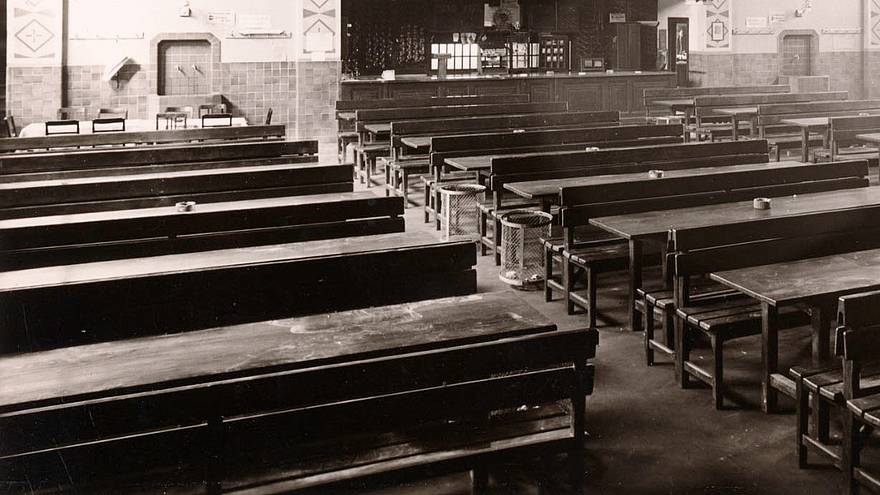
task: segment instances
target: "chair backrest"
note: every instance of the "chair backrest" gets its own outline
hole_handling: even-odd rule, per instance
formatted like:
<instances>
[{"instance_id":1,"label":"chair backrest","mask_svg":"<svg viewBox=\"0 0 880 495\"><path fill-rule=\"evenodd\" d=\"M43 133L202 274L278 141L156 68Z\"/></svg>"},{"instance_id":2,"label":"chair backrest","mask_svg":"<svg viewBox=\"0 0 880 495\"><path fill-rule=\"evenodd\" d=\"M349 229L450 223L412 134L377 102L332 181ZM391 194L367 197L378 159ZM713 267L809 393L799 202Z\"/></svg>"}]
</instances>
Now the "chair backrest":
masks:
<instances>
[{"instance_id":1,"label":"chair backrest","mask_svg":"<svg viewBox=\"0 0 880 495\"><path fill-rule=\"evenodd\" d=\"M189 118L193 118L194 110L192 106L167 106L164 111L166 113L186 113Z\"/></svg>"},{"instance_id":2,"label":"chair backrest","mask_svg":"<svg viewBox=\"0 0 880 495\"><path fill-rule=\"evenodd\" d=\"M218 104L202 104L198 106L198 112L197 114L199 118L206 114L220 114L227 113L225 104L222 103Z\"/></svg>"},{"instance_id":3,"label":"chair backrest","mask_svg":"<svg viewBox=\"0 0 880 495\"><path fill-rule=\"evenodd\" d=\"M844 117L834 117L829 119L832 146L843 144L850 144L858 142L855 137L859 134L876 133L880 132L880 115L864 115L866 116Z\"/></svg>"},{"instance_id":4,"label":"chair backrest","mask_svg":"<svg viewBox=\"0 0 880 495\"><path fill-rule=\"evenodd\" d=\"M45 133L48 137L50 135L67 134L80 134L80 124L79 120L59 120L57 121L47 121L45 124Z\"/></svg>"},{"instance_id":5,"label":"chair backrest","mask_svg":"<svg viewBox=\"0 0 880 495\"><path fill-rule=\"evenodd\" d=\"M100 108L98 112L97 119L103 119L115 118L128 119L128 110L123 107L115 107L111 108Z\"/></svg>"},{"instance_id":6,"label":"chair backrest","mask_svg":"<svg viewBox=\"0 0 880 495\"><path fill-rule=\"evenodd\" d=\"M551 103L530 103L496 104L454 106L429 107L420 107L396 109L356 110L356 123L358 132L362 132L364 124L374 122L393 122L401 120L411 120L454 117L464 117L494 115L508 115L551 112L564 112L568 110L568 102L555 102Z\"/></svg>"},{"instance_id":7,"label":"chair backrest","mask_svg":"<svg viewBox=\"0 0 880 495\"><path fill-rule=\"evenodd\" d=\"M92 133L113 132L124 132L126 129L126 119L121 117L106 117L92 120Z\"/></svg>"},{"instance_id":8,"label":"chair backrest","mask_svg":"<svg viewBox=\"0 0 880 495\"><path fill-rule=\"evenodd\" d=\"M266 120L265 121L265 125L271 125L272 120L274 111L273 108L270 107L267 112Z\"/></svg>"},{"instance_id":9,"label":"chair backrest","mask_svg":"<svg viewBox=\"0 0 880 495\"><path fill-rule=\"evenodd\" d=\"M201 125L203 128L210 127L231 127L233 124L233 118L231 114L206 114L201 117Z\"/></svg>"},{"instance_id":10,"label":"chair backrest","mask_svg":"<svg viewBox=\"0 0 880 495\"><path fill-rule=\"evenodd\" d=\"M86 107L62 107L57 110L56 115L56 120L60 121L65 120L87 120L88 116L87 115L88 111L87 111Z\"/></svg>"},{"instance_id":11,"label":"chair backrest","mask_svg":"<svg viewBox=\"0 0 880 495\"><path fill-rule=\"evenodd\" d=\"M620 118L619 111L602 111L600 112L556 112L508 115L449 118L440 120L413 120L392 122L392 133L397 136L416 135L449 135L485 132L492 130L503 130L541 128L553 129L566 128L581 128L591 126L608 126L619 122ZM445 148L436 151L451 151L455 150Z\"/></svg>"}]
</instances>

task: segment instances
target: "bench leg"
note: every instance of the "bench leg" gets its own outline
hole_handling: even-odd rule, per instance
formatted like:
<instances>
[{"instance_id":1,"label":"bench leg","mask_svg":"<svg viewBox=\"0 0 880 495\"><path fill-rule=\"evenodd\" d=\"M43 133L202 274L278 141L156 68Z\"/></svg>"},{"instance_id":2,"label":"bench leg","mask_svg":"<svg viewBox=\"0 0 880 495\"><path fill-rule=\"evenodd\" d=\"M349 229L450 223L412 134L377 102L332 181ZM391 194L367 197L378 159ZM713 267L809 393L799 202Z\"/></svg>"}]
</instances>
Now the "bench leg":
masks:
<instances>
[{"instance_id":1,"label":"bench leg","mask_svg":"<svg viewBox=\"0 0 880 495\"><path fill-rule=\"evenodd\" d=\"M675 364L676 380L682 389L689 388L689 375L685 368L684 363L689 360L689 348L686 330L685 323L680 317L676 316L674 320L675 352Z\"/></svg>"},{"instance_id":2,"label":"bench leg","mask_svg":"<svg viewBox=\"0 0 880 495\"><path fill-rule=\"evenodd\" d=\"M496 212L496 217L494 221L494 227L495 229L493 233L494 247L495 262L496 266L501 266L501 248L500 250L501 242L501 223L499 218Z\"/></svg>"},{"instance_id":3,"label":"bench leg","mask_svg":"<svg viewBox=\"0 0 880 495\"><path fill-rule=\"evenodd\" d=\"M830 440L830 417L829 404L821 399L820 393L813 394L812 415L814 420L816 439L823 444L828 444Z\"/></svg>"},{"instance_id":4,"label":"bench leg","mask_svg":"<svg viewBox=\"0 0 880 495\"><path fill-rule=\"evenodd\" d=\"M220 417L213 417L208 420L207 431L208 429L208 440L207 453L208 455L206 469L206 490L209 495L216 495L222 493L223 463L222 454L224 447L225 427Z\"/></svg>"},{"instance_id":5,"label":"bench leg","mask_svg":"<svg viewBox=\"0 0 880 495\"><path fill-rule=\"evenodd\" d=\"M844 493L855 494L861 493L853 474L853 467L860 465L860 455L861 443L859 423L854 417L853 413L844 407L844 443L842 452L841 469L844 471L845 485Z\"/></svg>"},{"instance_id":6,"label":"bench leg","mask_svg":"<svg viewBox=\"0 0 880 495\"><path fill-rule=\"evenodd\" d=\"M553 276L553 265L554 261L552 249L544 245L544 288L545 302L552 302L553 298L553 290L549 283Z\"/></svg>"},{"instance_id":7,"label":"bench leg","mask_svg":"<svg viewBox=\"0 0 880 495\"><path fill-rule=\"evenodd\" d=\"M798 467L802 469L806 468L808 464L808 451L802 437L808 433L809 423L809 395L805 389L802 378L796 378L796 413L797 417L796 440L796 447Z\"/></svg>"},{"instance_id":8,"label":"bench leg","mask_svg":"<svg viewBox=\"0 0 880 495\"><path fill-rule=\"evenodd\" d=\"M655 330L653 309L648 302L647 297L644 297L644 304L643 318L644 322L644 341L646 365L652 367L655 363L654 351L650 343L655 337Z\"/></svg>"},{"instance_id":9,"label":"bench leg","mask_svg":"<svg viewBox=\"0 0 880 495\"><path fill-rule=\"evenodd\" d=\"M589 308L588 309L588 319L590 328L595 328L597 320L597 271L594 267L586 266L586 273L588 301Z\"/></svg>"},{"instance_id":10,"label":"bench leg","mask_svg":"<svg viewBox=\"0 0 880 495\"><path fill-rule=\"evenodd\" d=\"M711 346L714 354L712 389L714 406L716 410L721 410L723 406L724 387L723 382L723 341L715 336L711 336Z\"/></svg>"},{"instance_id":11,"label":"bench leg","mask_svg":"<svg viewBox=\"0 0 880 495\"><path fill-rule=\"evenodd\" d=\"M430 187L428 182L425 182L424 199L424 206L423 210L424 212L424 216L423 223L430 223L430 211L431 207L432 187Z\"/></svg>"},{"instance_id":12,"label":"bench leg","mask_svg":"<svg viewBox=\"0 0 880 495\"><path fill-rule=\"evenodd\" d=\"M470 475L471 479L471 490L473 495L485 495L488 491L489 480L488 471L485 466L472 468Z\"/></svg>"},{"instance_id":13,"label":"bench leg","mask_svg":"<svg viewBox=\"0 0 880 495\"><path fill-rule=\"evenodd\" d=\"M480 226L479 224L481 238L480 245L480 252L481 256L486 256L488 251L487 250L487 245L482 241L488 237L488 214L482 210L479 212ZM436 229L440 231L440 219L439 214L437 209L435 209Z\"/></svg>"},{"instance_id":14,"label":"bench leg","mask_svg":"<svg viewBox=\"0 0 880 495\"><path fill-rule=\"evenodd\" d=\"M573 445L569 455L571 490L573 494L582 494L584 490L585 476L584 470L585 442L586 385L587 380L585 363L574 363L577 375L577 380L574 392L572 396L572 418L571 422L573 441Z\"/></svg>"},{"instance_id":15,"label":"bench leg","mask_svg":"<svg viewBox=\"0 0 880 495\"><path fill-rule=\"evenodd\" d=\"M563 275L562 273L564 291L563 296L566 306L567 315L573 315L575 312L575 305L571 298L571 294L574 289L576 283L575 268L571 260L565 260L563 267Z\"/></svg>"},{"instance_id":16,"label":"bench leg","mask_svg":"<svg viewBox=\"0 0 880 495\"><path fill-rule=\"evenodd\" d=\"M371 159L365 156L364 161L364 169L363 174L365 179L366 187L371 189L372 185L372 176L371 172L374 166L375 162L375 158Z\"/></svg>"},{"instance_id":17,"label":"bench leg","mask_svg":"<svg viewBox=\"0 0 880 495\"><path fill-rule=\"evenodd\" d=\"M665 339L666 345L672 349L674 349L676 344L675 341L675 333L674 328L675 324L674 320L675 318L674 311L672 308L668 308L663 311L664 319L664 323Z\"/></svg>"},{"instance_id":18,"label":"bench leg","mask_svg":"<svg viewBox=\"0 0 880 495\"><path fill-rule=\"evenodd\" d=\"M401 170L402 182L401 187L402 191L402 195L404 199L404 207L409 209L409 173L405 170Z\"/></svg>"},{"instance_id":19,"label":"bench leg","mask_svg":"<svg viewBox=\"0 0 880 495\"><path fill-rule=\"evenodd\" d=\"M433 197L433 218L435 222L437 230L440 230L440 217L439 217L441 209L441 199L439 189L439 185L438 183L434 190L432 195Z\"/></svg>"}]
</instances>

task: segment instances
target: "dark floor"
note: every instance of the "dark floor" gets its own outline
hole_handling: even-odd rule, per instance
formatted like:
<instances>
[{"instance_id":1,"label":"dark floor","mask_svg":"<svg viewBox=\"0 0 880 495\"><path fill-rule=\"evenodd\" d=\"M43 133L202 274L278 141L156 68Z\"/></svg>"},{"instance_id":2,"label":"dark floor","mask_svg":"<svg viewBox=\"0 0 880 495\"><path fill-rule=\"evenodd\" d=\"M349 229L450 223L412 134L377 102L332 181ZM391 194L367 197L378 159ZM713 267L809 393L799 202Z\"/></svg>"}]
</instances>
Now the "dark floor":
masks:
<instances>
[{"instance_id":1,"label":"dark floor","mask_svg":"<svg viewBox=\"0 0 880 495\"><path fill-rule=\"evenodd\" d=\"M623 330L626 294L624 273L600 277L600 345L596 360L596 382L594 394L588 399L588 438L585 474L589 494L824 494L841 492L841 473L819 458L816 467L801 471L796 466L793 403L783 403L791 412L765 416L759 409L760 336L728 343L725 379L735 397L728 398L726 411L715 411L707 388L681 390L674 382L671 364L659 364L650 368L645 365L642 334ZM536 458L500 466L492 472L492 484L498 494L556 493L565 468L561 458L547 459ZM370 493L400 495L417 493L448 494L469 493L466 473L419 482L414 485ZM567 316L562 302L544 303L543 292L515 291L522 300L554 320L562 329L586 326L586 316ZM808 329L783 333L780 339L781 366L809 362L810 344ZM479 291L514 290L501 283L491 255L478 260ZM422 222L422 207L411 207L406 212L407 230L417 235L440 236ZM380 195L384 189L380 186L371 190Z\"/></svg>"}]
</instances>

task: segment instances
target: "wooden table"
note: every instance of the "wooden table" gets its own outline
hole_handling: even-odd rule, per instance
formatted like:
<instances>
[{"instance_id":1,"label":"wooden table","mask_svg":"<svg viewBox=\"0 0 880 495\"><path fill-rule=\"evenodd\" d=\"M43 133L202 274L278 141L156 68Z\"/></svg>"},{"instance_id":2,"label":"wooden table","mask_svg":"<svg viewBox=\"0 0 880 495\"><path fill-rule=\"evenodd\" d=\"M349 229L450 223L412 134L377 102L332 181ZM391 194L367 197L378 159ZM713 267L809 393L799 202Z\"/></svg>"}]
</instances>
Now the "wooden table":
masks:
<instances>
[{"instance_id":1,"label":"wooden table","mask_svg":"<svg viewBox=\"0 0 880 495\"><path fill-rule=\"evenodd\" d=\"M766 413L775 410L778 390L786 390L793 396L794 384L784 373L778 373L778 316L780 307L795 304L807 304L813 309L814 330L819 340L826 339L817 346L815 337L813 347L814 361L820 362L828 357L827 333L832 319L836 318L836 301L841 295L880 289L880 249L869 250L740 269L710 274L712 279L737 290L759 301L762 307L762 407Z\"/></svg>"},{"instance_id":2,"label":"wooden table","mask_svg":"<svg viewBox=\"0 0 880 495\"><path fill-rule=\"evenodd\" d=\"M629 240L630 260L629 268L630 310L630 325L633 330L641 329L641 320L635 306L636 290L642 286L642 259L644 242L655 242L666 243L670 229L730 224L756 219L781 217L813 212L855 208L871 205L880 205L880 188L869 187L856 189L774 198L771 210L755 210L751 201L716 204L683 209L655 211L590 219L590 224Z\"/></svg>"},{"instance_id":3,"label":"wooden table","mask_svg":"<svg viewBox=\"0 0 880 495\"><path fill-rule=\"evenodd\" d=\"M138 119L126 119L126 127L125 131L105 131L108 132L137 132L156 131L156 120ZM19 137L41 137L46 136L44 122L30 123L20 131ZM80 121L80 134L92 134L92 121ZM201 128L201 119L188 118L187 123L187 128L191 129L196 128ZM232 118L232 126L246 126L247 122L245 118ZM181 124L180 130L184 130Z\"/></svg>"},{"instance_id":4,"label":"wooden table","mask_svg":"<svg viewBox=\"0 0 880 495\"><path fill-rule=\"evenodd\" d=\"M293 369L427 350L448 346L479 343L515 336L556 330L555 324L510 292L497 292L296 318L277 320L178 334L80 346L0 358L0 411L65 403L85 396L96 397L124 389L144 389L171 383L181 386L195 381L218 380L248 373Z\"/></svg>"},{"instance_id":5,"label":"wooden table","mask_svg":"<svg viewBox=\"0 0 880 495\"><path fill-rule=\"evenodd\" d=\"M822 133L823 137L823 146L827 146L829 141L828 136L830 121L830 117L810 117L804 118L781 119L780 123L801 128L802 136L802 143L801 147L802 155L802 160L805 162L809 160L809 142L811 133Z\"/></svg>"},{"instance_id":6,"label":"wooden table","mask_svg":"<svg viewBox=\"0 0 880 495\"><path fill-rule=\"evenodd\" d=\"M628 173L583 177L516 182L504 184L504 188L523 198L540 201L544 205L550 206L558 200L561 187L595 186L610 185L627 185L637 188L646 182L674 178L706 176L719 174L802 166L802 162L786 161L781 162L748 164L720 167L709 167L664 171L664 178L656 179L650 178L647 172Z\"/></svg>"},{"instance_id":7,"label":"wooden table","mask_svg":"<svg viewBox=\"0 0 880 495\"><path fill-rule=\"evenodd\" d=\"M880 133L868 133L866 134L860 134L856 135L856 139L870 143L878 145L878 148L880 148Z\"/></svg>"},{"instance_id":8,"label":"wooden table","mask_svg":"<svg viewBox=\"0 0 880 495\"><path fill-rule=\"evenodd\" d=\"M411 137L407 137L401 138L401 143L410 148L418 150L419 149L430 148L432 136L413 136Z\"/></svg>"},{"instance_id":9,"label":"wooden table","mask_svg":"<svg viewBox=\"0 0 880 495\"><path fill-rule=\"evenodd\" d=\"M750 136L753 136L757 127L757 119L758 107L731 107L729 108L718 108L714 110L715 112L730 116L732 121L732 140L737 142L739 133L738 122L742 119L750 120L751 124L750 131Z\"/></svg>"},{"instance_id":10,"label":"wooden table","mask_svg":"<svg viewBox=\"0 0 880 495\"><path fill-rule=\"evenodd\" d=\"M688 130L688 126L695 107L695 100L692 98L685 98L681 99L657 100L652 102L652 105L660 106L669 108L671 112L681 111L684 115L684 136L685 142L689 142L690 138Z\"/></svg>"},{"instance_id":11,"label":"wooden table","mask_svg":"<svg viewBox=\"0 0 880 495\"><path fill-rule=\"evenodd\" d=\"M483 174L491 170L491 162L494 157L503 156L513 156L511 155L481 155L477 156L468 156L448 158L444 159L444 163L449 166L466 172L470 172L474 173L477 181L480 182Z\"/></svg>"},{"instance_id":12,"label":"wooden table","mask_svg":"<svg viewBox=\"0 0 880 495\"><path fill-rule=\"evenodd\" d=\"M391 130L391 123L374 123L370 124L365 124L364 129L375 137L386 134L390 134Z\"/></svg>"},{"instance_id":13,"label":"wooden table","mask_svg":"<svg viewBox=\"0 0 880 495\"><path fill-rule=\"evenodd\" d=\"M338 113L337 114L337 119L345 121L351 121L356 120L356 112L340 112Z\"/></svg>"}]
</instances>

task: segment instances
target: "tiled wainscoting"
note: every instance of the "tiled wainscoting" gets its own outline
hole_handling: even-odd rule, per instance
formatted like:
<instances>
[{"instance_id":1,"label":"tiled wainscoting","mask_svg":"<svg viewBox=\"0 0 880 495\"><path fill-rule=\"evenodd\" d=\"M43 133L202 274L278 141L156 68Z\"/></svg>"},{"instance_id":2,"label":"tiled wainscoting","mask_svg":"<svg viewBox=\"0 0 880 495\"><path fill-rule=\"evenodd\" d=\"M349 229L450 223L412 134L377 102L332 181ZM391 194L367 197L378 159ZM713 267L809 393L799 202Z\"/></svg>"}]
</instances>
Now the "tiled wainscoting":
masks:
<instances>
[{"instance_id":1,"label":"tiled wainscoting","mask_svg":"<svg viewBox=\"0 0 880 495\"><path fill-rule=\"evenodd\" d=\"M213 91L222 94L233 115L247 118L249 122L255 124L264 122L269 108L273 108L273 123L287 123L290 138L307 138L327 141L335 139L334 105L337 98L340 67L340 62L269 62L265 63L220 63L219 86ZM155 67L129 64L120 72L119 83L102 81L103 66L69 66L62 68L41 67L33 68L9 68L7 72L7 89L8 107L20 128L32 122L55 118L55 111L62 106L83 106L96 111L100 107L126 106L131 118L153 118L148 113L147 95L150 91L148 75Z\"/></svg>"},{"instance_id":2,"label":"tiled wainscoting","mask_svg":"<svg viewBox=\"0 0 880 495\"><path fill-rule=\"evenodd\" d=\"M779 56L775 53L734 54L696 53L692 51L690 60L691 84L697 86L762 85L777 83L779 76ZM842 91L849 91L851 99L875 96L880 96L880 88L875 89L871 95L864 95L862 65L862 56L860 52L820 52L814 61L813 75L829 75L831 79L831 90ZM875 68L875 64L868 64L874 72L880 73L880 67ZM880 61L880 53L870 52L874 56ZM872 73L871 81L877 80Z\"/></svg>"}]
</instances>

